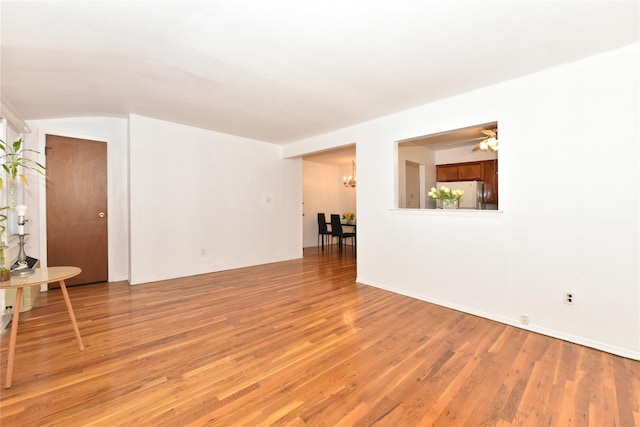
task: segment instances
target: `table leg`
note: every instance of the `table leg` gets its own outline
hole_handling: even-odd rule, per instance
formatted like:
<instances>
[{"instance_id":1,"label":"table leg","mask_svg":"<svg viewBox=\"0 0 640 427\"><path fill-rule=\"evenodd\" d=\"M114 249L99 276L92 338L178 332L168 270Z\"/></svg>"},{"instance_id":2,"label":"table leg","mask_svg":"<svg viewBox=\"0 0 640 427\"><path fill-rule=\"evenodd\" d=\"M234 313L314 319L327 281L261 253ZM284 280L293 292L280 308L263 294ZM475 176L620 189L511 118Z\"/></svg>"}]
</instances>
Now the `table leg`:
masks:
<instances>
[{"instance_id":1,"label":"table leg","mask_svg":"<svg viewBox=\"0 0 640 427\"><path fill-rule=\"evenodd\" d=\"M23 292L23 288L19 286L16 290L16 295L15 302L13 308L14 311L13 316L11 329L10 334L10 338L8 358L6 378L5 384L5 388L10 388L12 384L12 379L14 364L15 347L17 335L18 324L19 320L20 306L22 298Z\"/></svg>"},{"instance_id":2,"label":"table leg","mask_svg":"<svg viewBox=\"0 0 640 427\"><path fill-rule=\"evenodd\" d=\"M70 300L66 287L64 280L60 280L59 282L67 308L69 316L71 320L74 330L75 334L77 338L80 351L84 350L84 345L80 335L79 329L76 320Z\"/></svg>"}]
</instances>

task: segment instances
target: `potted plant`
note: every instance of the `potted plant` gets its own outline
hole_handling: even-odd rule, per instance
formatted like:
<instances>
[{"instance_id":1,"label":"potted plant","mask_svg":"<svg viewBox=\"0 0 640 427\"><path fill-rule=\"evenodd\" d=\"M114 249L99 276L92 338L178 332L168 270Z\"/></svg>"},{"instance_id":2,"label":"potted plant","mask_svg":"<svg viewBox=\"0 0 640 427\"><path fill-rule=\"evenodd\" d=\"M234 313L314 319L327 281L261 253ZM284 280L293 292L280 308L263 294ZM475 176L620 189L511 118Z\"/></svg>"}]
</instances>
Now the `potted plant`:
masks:
<instances>
[{"instance_id":1,"label":"potted plant","mask_svg":"<svg viewBox=\"0 0 640 427\"><path fill-rule=\"evenodd\" d=\"M28 152L40 155L39 151L24 147L24 141L22 137L10 144L0 138L0 163L9 180L8 199L7 204L9 209L15 208L15 185L19 177L26 187L29 185L29 181L23 172L27 170L38 173L46 177L46 167L40 163L27 157ZM4 177L0 173L0 189L2 189L5 181Z\"/></svg>"},{"instance_id":2,"label":"potted plant","mask_svg":"<svg viewBox=\"0 0 640 427\"><path fill-rule=\"evenodd\" d=\"M7 228L6 224L7 218L6 211L15 208L15 186L19 178L24 185L28 187L29 181L23 172L30 171L46 176L46 167L40 163L28 157L29 152L40 156L40 151L26 148L22 137L12 143L8 143L0 138L0 161L4 173L0 173L0 190L4 187L5 179L9 181L8 190L7 205L0 208L0 281L4 276L4 274L10 272L6 262L5 251L6 247L3 235Z\"/></svg>"},{"instance_id":3,"label":"potted plant","mask_svg":"<svg viewBox=\"0 0 640 427\"><path fill-rule=\"evenodd\" d=\"M29 186L29 181L22 172L26 169L40 174L46 177L46 167L40 163L26 156L27 153L33 153L40 155L39 151L24 147L24 140L21 138L11 144L7 143L0 139L0 150L3 152L0 156L0 161L4 170L8 176L9 181L15 183L19 177L25 185ZM0 175L0 190L3 186L3 179Z\"/></svg>"}]
</instances>

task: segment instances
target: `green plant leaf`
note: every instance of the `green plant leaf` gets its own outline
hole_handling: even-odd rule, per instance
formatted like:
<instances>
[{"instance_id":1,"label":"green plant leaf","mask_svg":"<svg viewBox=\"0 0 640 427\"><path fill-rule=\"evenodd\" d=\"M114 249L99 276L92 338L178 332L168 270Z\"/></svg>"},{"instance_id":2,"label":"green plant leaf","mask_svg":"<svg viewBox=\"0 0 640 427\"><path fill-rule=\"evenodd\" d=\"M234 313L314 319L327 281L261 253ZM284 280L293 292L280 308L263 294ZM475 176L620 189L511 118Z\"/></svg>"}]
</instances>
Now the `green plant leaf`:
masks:
<instances>
[{"instance_id":1,"label":"green plant leaf","mask_svg":"<svg viewBox=\"0 0 640 427\"><path fill-rule=\"evenodd\" d=\"M38 173L46 177L46 167L42 164L23 155L29 152L39 155L42 154L38 151L33 149L23 147L24 140L21 138L11 144L7 144L4 140L0 140L0 148L5 154L0 156L0 160L2 160L2 167L12 181L17 181L18 175L25 185L29 185L29 181L23 174L19 174L20 168ZM0 189L2 186L2 182L0 182Z\"/></svg>"}]
</instances>

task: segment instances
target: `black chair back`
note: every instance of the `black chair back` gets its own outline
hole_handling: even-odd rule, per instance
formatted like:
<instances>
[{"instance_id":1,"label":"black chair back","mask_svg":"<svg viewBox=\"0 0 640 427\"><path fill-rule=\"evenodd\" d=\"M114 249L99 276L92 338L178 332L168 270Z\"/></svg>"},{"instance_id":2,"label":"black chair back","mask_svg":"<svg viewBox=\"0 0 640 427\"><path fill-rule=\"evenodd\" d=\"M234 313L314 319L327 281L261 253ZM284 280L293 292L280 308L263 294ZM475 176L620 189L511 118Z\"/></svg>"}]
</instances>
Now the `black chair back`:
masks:
<instances>
[{"instance_id":1,"label":"black chair back","mask_svg":"<svg viewBox=\"0 0 640 427\"><path fill-rule=\"evenodd\" d=\"M317 215L318 221L318 225L319 233L322 234L328 234L328 229L326 219L326 217L324 213L318 213Z\"/></svg>"},{"instance_id":2,"label":"black chair back","mask_svg":"<svg viewBox=\"0 0 640 427\"><path fill-rule=\"evenodd\" d=\"M342 238L343 234L343 232L341 222L340 215L336 214L331 214L331 219L332 235L337 237Z\"/></svg>"}]
</instances>

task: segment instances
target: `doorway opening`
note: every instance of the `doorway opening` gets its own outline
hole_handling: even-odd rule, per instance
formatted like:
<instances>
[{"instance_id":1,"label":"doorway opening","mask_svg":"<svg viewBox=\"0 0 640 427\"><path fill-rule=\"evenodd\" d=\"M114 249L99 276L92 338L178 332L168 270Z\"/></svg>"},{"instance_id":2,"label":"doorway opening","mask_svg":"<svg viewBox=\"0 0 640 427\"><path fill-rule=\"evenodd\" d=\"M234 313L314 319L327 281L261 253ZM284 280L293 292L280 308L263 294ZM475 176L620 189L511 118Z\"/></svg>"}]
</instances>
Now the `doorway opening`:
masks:
<instances>
[{"instance_id":1,"label":"doorway opening","mask_svg":"<svg viewBox=\"0 0 640 427\"><path fill-rule=\"evenodd\" d=\"M356 147L353 143L345 146L306 155L302 157L303 193L303 248L314 247L318 245L318 229L317 214L324 212L328 222L332 213L341 215L345 212L355 212L357 223L357 210L356 203L357 185L353 187L344 185L345 178L354 174L356 159Z\"/></svg>"}]
</instances>

